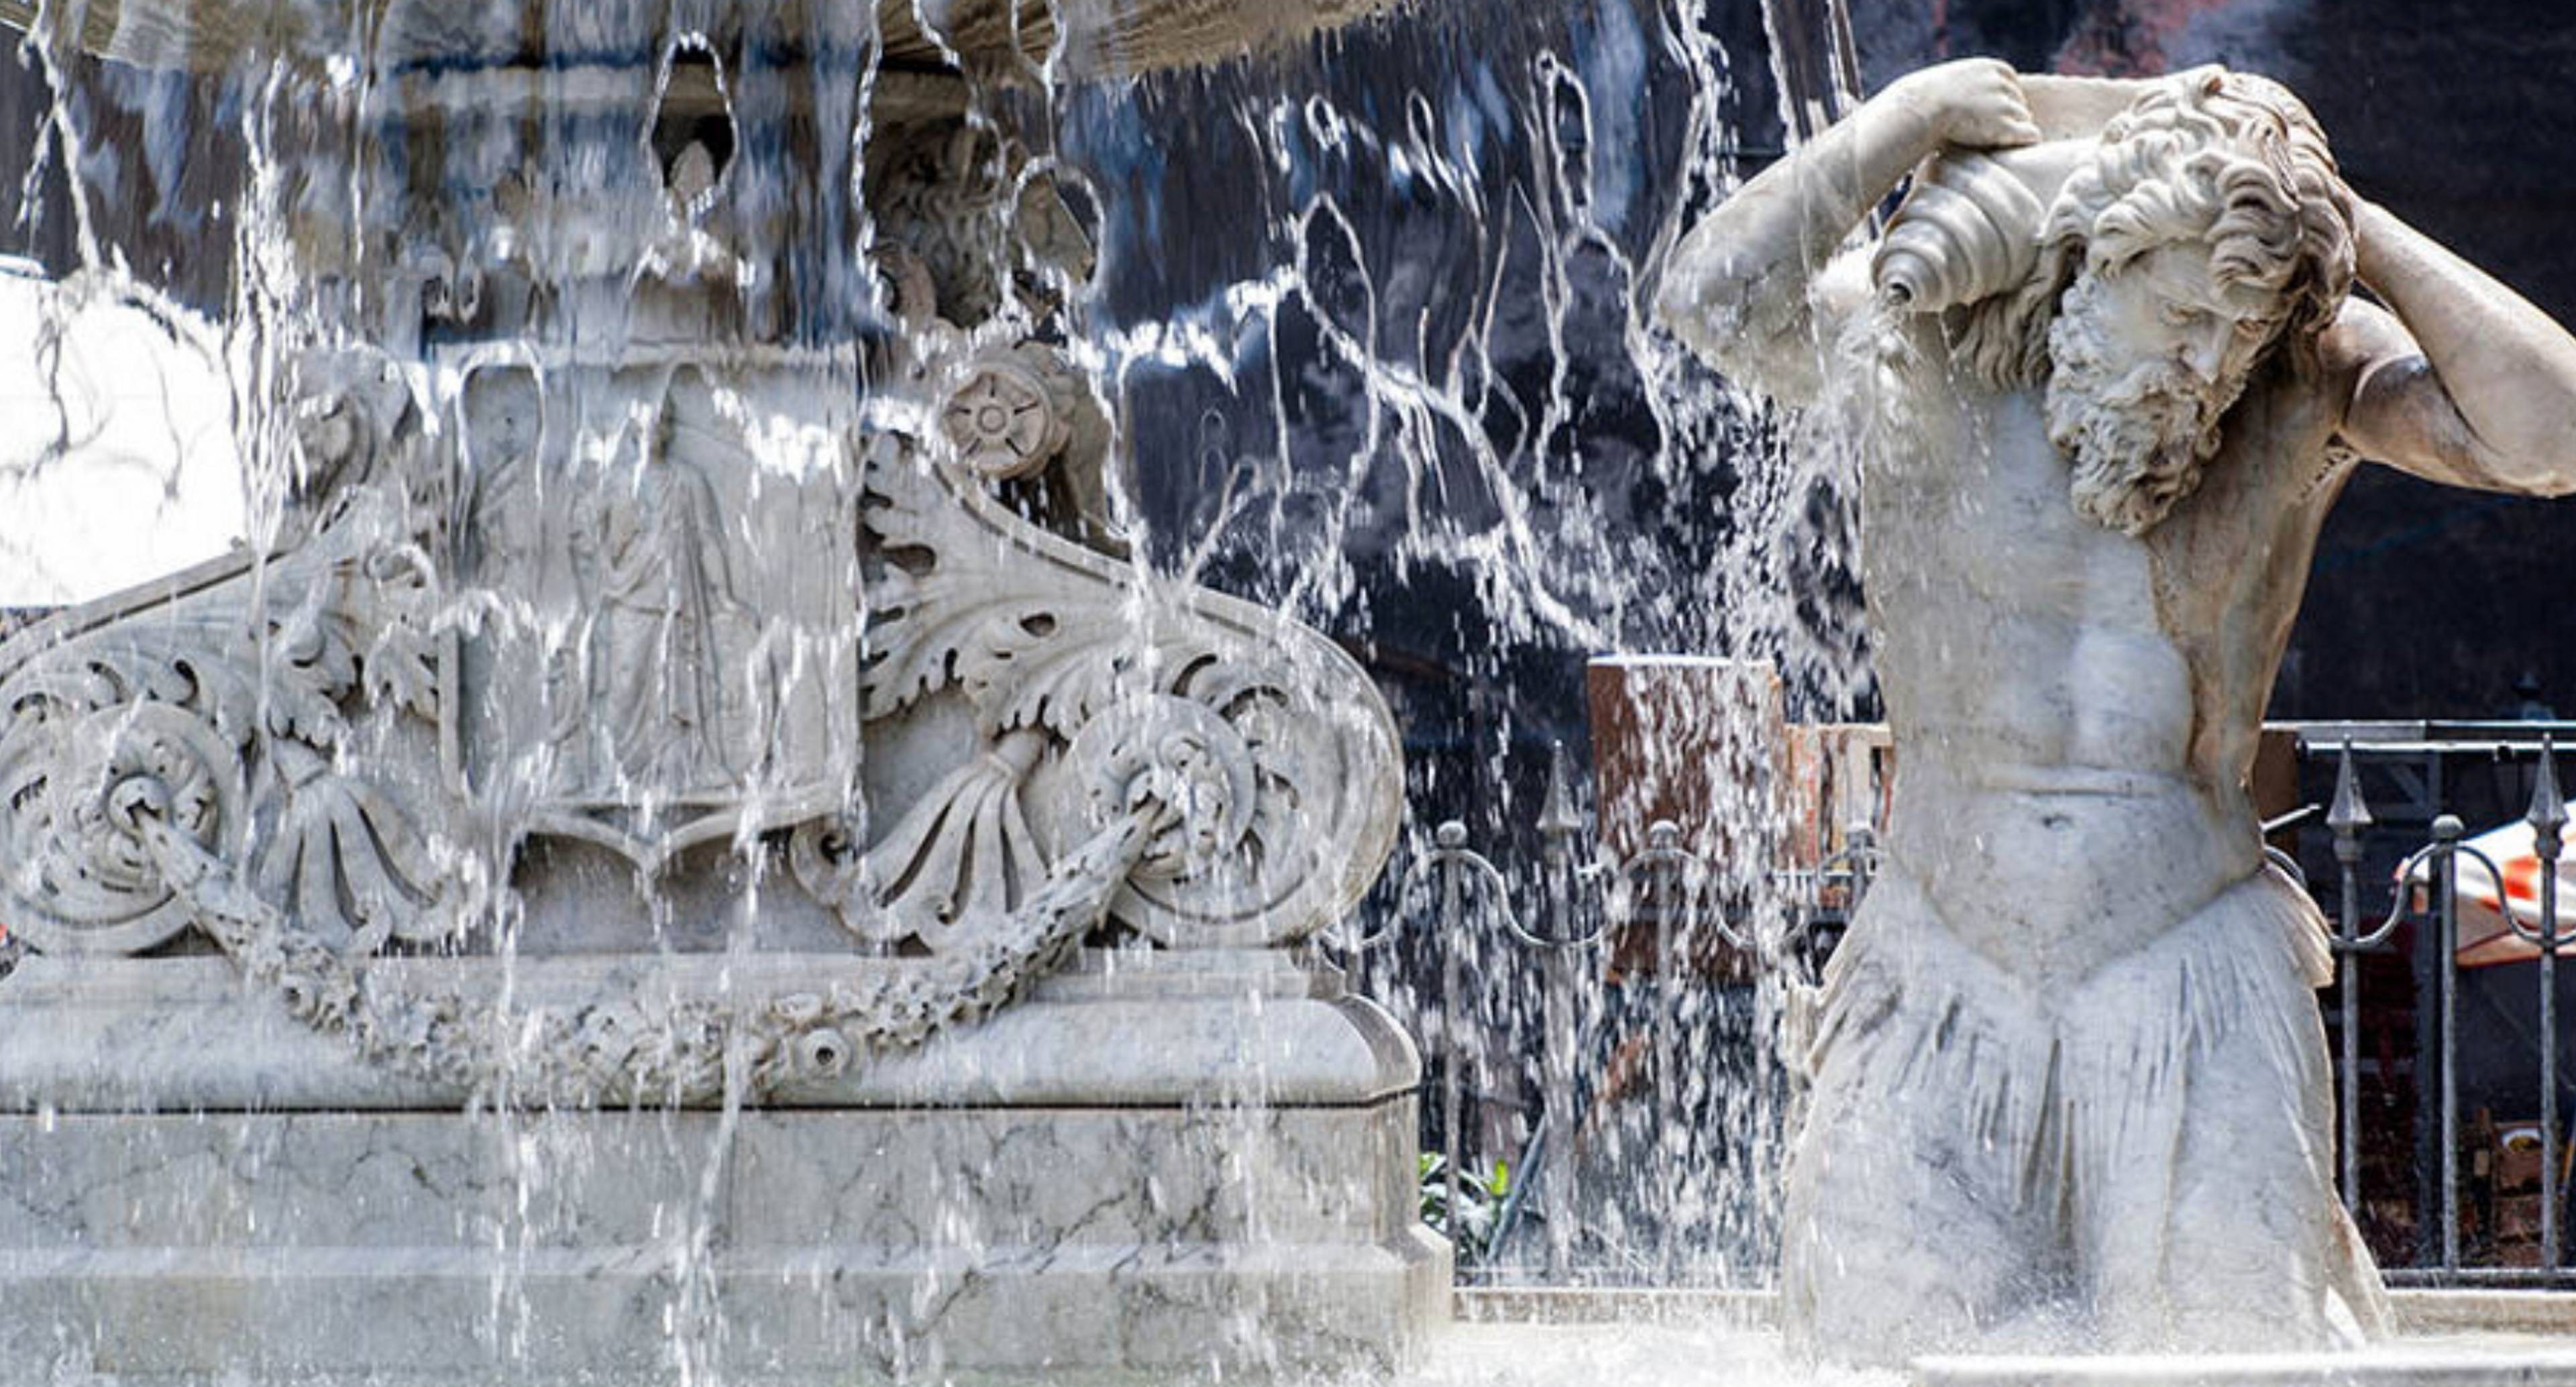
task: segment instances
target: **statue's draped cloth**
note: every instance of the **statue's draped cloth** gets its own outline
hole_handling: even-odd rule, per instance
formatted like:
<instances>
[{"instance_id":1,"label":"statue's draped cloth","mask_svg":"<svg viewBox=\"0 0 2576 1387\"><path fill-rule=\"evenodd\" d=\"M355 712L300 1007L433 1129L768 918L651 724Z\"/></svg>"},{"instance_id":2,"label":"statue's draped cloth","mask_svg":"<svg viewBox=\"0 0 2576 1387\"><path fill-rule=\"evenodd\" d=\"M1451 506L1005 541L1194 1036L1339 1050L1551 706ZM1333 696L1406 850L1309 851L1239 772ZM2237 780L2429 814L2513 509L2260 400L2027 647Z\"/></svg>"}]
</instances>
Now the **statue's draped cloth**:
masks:
<instances>
[{"instance_id":1,"label":"statue's draped cloth","mask_svg":"<svg viewBox=\"0 0 2576 1387\"><path fill-rule=\"evenodd\" d=\"M1791 1334L1817 1344L1989 1345L2027 1335L2034 1346L2177 1347L2186 1331L2197 1349L2350 1341L2385 1327L2385 1295L2352 1221L2333 1195L2332 1087L2314 989L2329 980L2331 956L2323 919L2305 892L2270 867L2220 892L2194 915L2067 988L2033 988L1963 942L1900 865L1889 866L1829 968L1809 1062L1814 1081L1806 1131L1789 1175L1783 1294ZM2066 1306L2090 1304L2096 1319L2078 1323Z\"/></svg>"}]
</instances>

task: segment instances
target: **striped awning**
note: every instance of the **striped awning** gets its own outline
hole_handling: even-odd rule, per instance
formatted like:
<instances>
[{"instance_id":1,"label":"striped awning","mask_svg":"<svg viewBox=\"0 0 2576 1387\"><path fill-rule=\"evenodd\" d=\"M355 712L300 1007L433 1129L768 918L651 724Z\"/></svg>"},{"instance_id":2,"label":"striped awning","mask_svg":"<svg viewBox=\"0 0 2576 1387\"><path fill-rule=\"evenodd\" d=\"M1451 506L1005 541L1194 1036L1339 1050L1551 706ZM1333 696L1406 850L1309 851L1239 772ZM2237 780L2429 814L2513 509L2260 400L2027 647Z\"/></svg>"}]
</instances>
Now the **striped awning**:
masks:
<instances>
[{"instance_id":1,"label":"striped awning","mask_svg":"<svg viewBox=\"0 0 2576 1387\"><path fill-rule=\"evenodd\" d=\"M2537 933L2542 926L2542 873L2533 826L2518 819L2464 841L2458 857L2458 945L2454 956L2459 967L2480 967L2538 959L2539 945L2521 937L2508 924L2507 915ZM2576 932L2576 834L2559 860L2557 902L2560 933ZM2430 891L2433 867L2428 858L2415 864L2403 884L2409 888ZM2492 861L2500 872L2491 872L2480 856Z\"/></svg>"}]
</instances>

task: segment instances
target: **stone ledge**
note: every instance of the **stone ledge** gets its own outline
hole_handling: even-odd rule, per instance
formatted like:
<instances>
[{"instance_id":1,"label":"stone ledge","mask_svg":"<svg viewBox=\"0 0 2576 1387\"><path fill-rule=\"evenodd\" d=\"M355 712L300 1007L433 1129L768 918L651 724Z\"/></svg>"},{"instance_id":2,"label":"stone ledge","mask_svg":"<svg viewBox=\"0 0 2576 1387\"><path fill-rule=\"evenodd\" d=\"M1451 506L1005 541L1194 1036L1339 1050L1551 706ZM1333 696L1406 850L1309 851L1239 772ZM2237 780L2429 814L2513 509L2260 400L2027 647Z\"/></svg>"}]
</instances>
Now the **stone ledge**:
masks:
<instances>
[{"instance_id":1,"label":"stone ledge","mask_svg":"<svg viewBox=\"0 0 2576 1387\"><path fill-rule=\"evenodd\" d=\"M1664 1324L1767 1329L1776 1323L1776 1297L1768 1290L1535 1287L1460 1287L1456 1293L1455 1318L1464 1323L1557 1325ZM2403 1288L2389 1291L2401 1334L2416 1337L2459 1334L2565 1336L2576 1349L2576 1291Z\"/></svg>"},{"instance_id":2,"label":"stone ledge","mask_svg":"<svg viewBox=\"0 0 2576 1387\"><path fill-rule=\"evenodd\" d=\"M2392 1289L2391 1300L2403 1331L2410 1334L2501 1333L2565 1335L2576 1341L2576 1291L2480 1289Z\"/></svg>"},{"instance_id":3,"label":"stone ledge","mask_svg":"<svg viewBox=\"0 0 2576 1387\"><path fill-rule=\"evenodd\" d=\"M1288 1106L1369 1104L1414 1088L1420 1060L1401 1028L1371 1002L1341 993L1336 980L1275 953L1113 956L1094 951L1025 1000L974 1026L939 1034L916 1051L859 1056L841 1077L790 1083L766 1100L768 1106L821 1108L1163 1106L1234 1103ZM385 1072L294 1020L274 998L247 988L228 961L210 957L124 959L32 957L0 986L0 1110L26 1113L406 1110L458 1108L474 1096ZM918 966L843 954L527 957L507 966L520 1007L586 1002L614 989L661 998L822 986L834 970ZM377 967L404 984L498 995L505 964L493 958L383 960Z\"/></svg>"},{"instance_id":4,"label":"stone ledge","mask_svg":"<svg viewBox=\"0 0 2576 1387\"><path fill-rule=\"evenodd\" d=\"M86 1370L137 1378L221 1373L223 1382L305 1382L308 1375L418 1371L426 1381L499 1385L584 1373L648 1380L687 1361L735 1380L781 1374L937 1373L944 1366L1000 1371L1112 1366L1240 1375L1276 1358L1307 1365L1387 1370L1420 1348L1407 1283L1447 1273L1446 1259L1426 1244L1410 1259L1394 1250L1312 1247L1179 1249L971 1264L962 1249L874 1260L870 1250L813 1249L808 1257L738 1260L723 1255L692 1271L676 1247L599 1249L530 1259L442 1250L395 1258L338 1248L249 1256L0 1256L0 1292L8 1301L0 1346L19 1367ZM58 1334L67 1343L30 1363L25 1350Z\"/></svg>"},{"instance_id":5,"label":"stone ledge","mask_svg":"<svg viewBox=\"0 0 2576 1387\"><path fill-rule=\"evenodd\" d=\"M2576 1382L2576 1349L2555 1346L2502 1348L2484 1346L2412 1344L2341 1354L2268 1354L2077 1358L1951 1357L1918 1359L1909 1372L1917 1387L2292 1387L2535 1387Z\"/></svg>"},{"instance_id":6,"label":"stone ledge","mask_svg":"<svg viewBox=\"0 0 2576 1387\"><path fill-rule=\"evenodd\" d=\"M1455 1294L1454 1318L1463 1323L1554 1325L1645 1324L1769 1329L1776 1323L1776 1297L1772 1291L1757 1289L1738 1290L1522 1286L1518 1287L1460 1287Z\"/></svg>"},{"instance_id":7,"label":"stone ledge","mask_svg":"<svg viewBox=\"0 0 2576 1387\"><path fill-rule=\"evenodd\" d=\"M1353 1108L815 1110L659 1113L590 1112L474 1117L446 1112L0 1116L0 1251L202 1249L286 1255L325 1249L510 1249L513 1254L663 1244L696 1224L742 1255L811 1247L971 1248L998 1256L1020 1249L1150 1249L1178 1245L1396 1245L1417 1220L1412 1098Z\"/></svg>"},{"instance_id":8,"label":"stone ledge","mask_svg":"<svg viewBox=\"0 0 2576 1387\"><path fill-rule=\"evenodd\" d=\"M1449 1254L1415 1221L1412 1097L1361 1108L986 1109L699 1112L146 1114L0 1117L0 1361L0 1381L21 1364L123 1383L375 1381L387 1373L439 1384L663 1383L686 1360L738 1382L865 1381L872 1374L1140 1369L1235 1378L1274 1362L1371 1369L1400 1364L1448 1310Z\"/></svg>"},{"instance_id":9,"label":"stone ledge","mask_svg":"<svg viewBox=\"0 0 2576 1387\"><path fill-rule=\"evenodd\" d=\"M1435 1336L1422 1366L1369 1387L1708 1387L2053 1387L2419 1387L2501 1387L2505 1384L2563 1384L2576 1380L2576 1348L2562 1338L2492 1335L2463 1339L2410 1339L2370 1353L2146 1358L1947 1358L1925 1361L1910 1372L1813 1369L1792 1362L1769 1330L1674 1320L1577 1323L1458 1323ZM1668 1305L1686 1295L1649 1297Z\"/></svg>"}]
</instances>

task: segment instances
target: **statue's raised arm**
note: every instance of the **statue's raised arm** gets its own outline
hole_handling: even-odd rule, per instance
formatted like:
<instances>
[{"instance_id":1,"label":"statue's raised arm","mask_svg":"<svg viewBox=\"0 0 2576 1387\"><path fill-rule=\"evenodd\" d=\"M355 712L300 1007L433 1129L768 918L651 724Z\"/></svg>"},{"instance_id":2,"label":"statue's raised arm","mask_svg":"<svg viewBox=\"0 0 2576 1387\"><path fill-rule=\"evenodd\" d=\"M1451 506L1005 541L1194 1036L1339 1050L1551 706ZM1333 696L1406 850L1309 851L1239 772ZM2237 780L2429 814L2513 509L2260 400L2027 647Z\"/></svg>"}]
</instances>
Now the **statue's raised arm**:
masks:
<instances>
[{"instance_id":1,"label":"statue's raised arm","mask_svg":"<svg viewBox=\"0 0 2576 1387\"><path fill-rule=\"evenodd\" d=\"M2002 62L1976 58L1932 68L1901 78L1821 135L1763 172L1687 232L1667 264L1656 307L1662 322L1726 373L1789 404L1811 399L1820 376L1818 357L1847 313L1869 294L1866 272L1855 255L1836 263L1838 249L1862 219L1914 166L1945 148L2003 148L2034 144L2043 136L2016 74Z\"/></svg>"},{"instance_id":2,"label":"statue's raised arm","mask_svg":"<svg viewBox=\"0 0 2576 1387\"><path fill-rule=\"evenodd\" d=\"M1967 59L1914 73L1896 81L1822 136L1767 169L1690 230L1666 264L1656 314L1677 335L1735 379L1790 405L1809 401L1821 377L1821 357L1851 310L1888 283L1887 250L1872 255L1845 245L1864 216L1928 158L1947 152L1958 165L1978 151L2012 151L2010 174L2043 201L2109 121L2155 84L2151 81L2019 73L1991 59Z\"/></svg>"},{"instance_id":3,"label":"statue's raised arm","mask_svg":"<svg viewBox=\"0 0 2576 1387\"><path fill-rule=\"evenodd\" d=\"M2353 218L2359 277L2388 305L2386 310L2355 300L2326 342L2354 385L2340 432L2360 455L2439 482L2547 496L2576 492L2576 460L2566 443L2576 436L2576 337L2521 296L2378 206L2363 201Z\"/></svg>"}]
</instances>

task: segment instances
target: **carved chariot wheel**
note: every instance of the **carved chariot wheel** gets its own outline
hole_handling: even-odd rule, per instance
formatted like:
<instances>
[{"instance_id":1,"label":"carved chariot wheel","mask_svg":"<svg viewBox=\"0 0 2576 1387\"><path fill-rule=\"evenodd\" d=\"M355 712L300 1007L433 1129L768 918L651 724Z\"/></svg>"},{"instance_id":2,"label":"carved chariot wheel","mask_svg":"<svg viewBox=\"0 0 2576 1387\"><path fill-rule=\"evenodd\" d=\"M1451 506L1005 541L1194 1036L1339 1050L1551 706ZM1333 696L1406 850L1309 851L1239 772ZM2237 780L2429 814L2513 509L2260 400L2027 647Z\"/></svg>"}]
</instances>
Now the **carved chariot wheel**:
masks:
<instances>
[{"instance_id":1,"label":"carved chariot wheel","mask_svg":"<svg viewBox=\"0 0 2576 1387\"><path fill-rule=\"evenodd\" d=\"M12 930L41 952L71 954L130 954L154 947L183 931L193 920L190 904L165 880L144 837L143 821L154 817L213 853L244 823L244 798L236 749L201 718L169 703L141 702L38 721L22 721L0 752L0 910Z\"/></svg>"}]
</instances>

